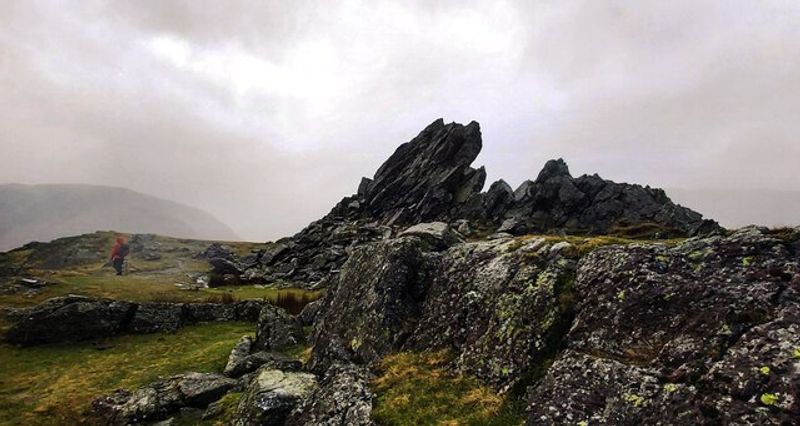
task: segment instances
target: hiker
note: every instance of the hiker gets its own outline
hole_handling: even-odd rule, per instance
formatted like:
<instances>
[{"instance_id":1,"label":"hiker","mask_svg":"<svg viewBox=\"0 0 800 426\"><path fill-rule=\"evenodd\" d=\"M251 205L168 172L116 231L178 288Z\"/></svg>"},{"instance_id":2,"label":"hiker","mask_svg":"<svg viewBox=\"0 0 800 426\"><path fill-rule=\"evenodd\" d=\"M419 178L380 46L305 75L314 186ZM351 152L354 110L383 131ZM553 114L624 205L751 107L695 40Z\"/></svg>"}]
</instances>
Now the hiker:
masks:
<instances>
[{"instance_id":1,"label":"hiker","mask_svg":"<svg viewBox=\"0 0 800 426\"><path fill-rule=\"evenodd\" d=\"M112 265L116 271L116 275L122 275L123 271L123 267L125 258L130 252L129 246L125 240L121 235L116 238L116 242L111 252L110 258Z\"/></svg>"}]
</instances>

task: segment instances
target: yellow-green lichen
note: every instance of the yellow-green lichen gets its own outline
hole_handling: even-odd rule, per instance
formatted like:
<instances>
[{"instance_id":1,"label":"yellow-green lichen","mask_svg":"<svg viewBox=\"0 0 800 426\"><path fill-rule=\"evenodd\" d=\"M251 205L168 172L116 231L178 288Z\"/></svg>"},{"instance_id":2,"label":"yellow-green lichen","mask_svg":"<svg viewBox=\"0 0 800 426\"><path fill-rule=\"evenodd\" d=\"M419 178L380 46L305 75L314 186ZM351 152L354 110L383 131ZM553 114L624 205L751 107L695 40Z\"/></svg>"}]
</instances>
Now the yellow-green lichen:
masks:
<instances>
[{"instance_id":1,"label":"yellow-green lichen","mask_svg":"<svg viewBox=\"0 0 800 426\"><path fill-rule=\"evenodd\" d=\"M744 267L748 267L753 263L754 259L752 256L747 256L742 259L742 264Z\"/></svg>"},{"instance_id":2,"label":"yellow-green lichen","mask_svg":"<svg viewBox=\"0 0 800 426\"><path fill-rule=\"evenodd\" d=\"M676 384L670 383L668 383L664 385L664 391L668 393L674 393L676 390L677 392L678 387Z\"/></svg>"},{"instance_id":3,"label":"yellow-green lichen","mask_svg":"<svg viewBox=\"0 0 800 426\"><path fill-rule=\"evenodd\" d=\"M633 406L637 408L639 408L645 405L645 400L643 397L636 394L631 393L627 393L623 395L623 400L627 402Z\"/></svg>"},{"instance_id":4,"label":"yellow-green lichen","mask_svg":"<svg viewBox=\"0 0 800 426\"><path fill-rule=\"evenodd\" d=\"M589 425L588 421L584 420L577 422L577 426L587 426Z\"/></svg>"},{"instance_id":5,"label":"yellow-green lichen","mask_svg":"<svg viewBox=\"0 0 800 426\"><path fill-rule=\"evenodd\" d=\"M776 405L779 401L779 394L767 393L765 393L760 396L760 399L761 403L767 406L772 406Z\"/></svg>"},{"instance_id":6,"label":"yellow-green lichen","mask_svg":"<svg viewBox=\"0 0 800 426\"><path fill-rule=\"evenodd\" d=\"M624 301L626 296L626 294L625 290L622 290L618 292L616 296L617 300L622 301Z\"/></svg>"},{"instance_id":7,"label":"yellow-green lichen","mask_svg":"<svg viewBox=\"0 0 800 426\"><path fill-rule=\"evenodd\" d=\"M770 373L770 367L766 366L763 366L759 368L759 373L763 375L768 376Z\"/></svg>"},{"instance_id":8,"label":"yellow-green lichen","mask_svg":"<svg viewBox=\"0 0 800 426\"><path fill-rule=\"evenodd\" d=\"M795 347L793 351L793 357L796 359L800 360L800 347Z\"/></svg>"}]
</instances>

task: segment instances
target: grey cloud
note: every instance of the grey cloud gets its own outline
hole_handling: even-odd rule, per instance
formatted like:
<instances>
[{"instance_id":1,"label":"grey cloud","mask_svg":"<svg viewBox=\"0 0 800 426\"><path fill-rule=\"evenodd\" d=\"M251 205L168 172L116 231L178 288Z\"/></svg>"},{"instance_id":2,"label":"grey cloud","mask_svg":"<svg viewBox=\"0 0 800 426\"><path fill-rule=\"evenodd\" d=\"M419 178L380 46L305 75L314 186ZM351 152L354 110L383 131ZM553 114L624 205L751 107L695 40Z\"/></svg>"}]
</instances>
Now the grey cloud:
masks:
<instances>
[{"instance_id":1,"label":"grey cloud","mask_svg":"<svg viewBox=\"0 0 800 426\"><path fill-rule=\"evenodd\" d=\"M800 157L796 113L800 108L800 4L792 1L712 1L366 2L188 1L12 1L0 3L0 145L0 182L66 182L117 185L194 205L213 213L248 239L270 239L290 234L326 212L338 199L353 192L361 175L370 175L398 144L408 140L435 118L482 122L485 149L477 161L487 166L491 179L503 177L513 184L534 176L547 158L566 157L574 173L599 173L605 177L668 187L734 189L745 187L800 191L795 164Z\"/></svg>"}]
</instances>

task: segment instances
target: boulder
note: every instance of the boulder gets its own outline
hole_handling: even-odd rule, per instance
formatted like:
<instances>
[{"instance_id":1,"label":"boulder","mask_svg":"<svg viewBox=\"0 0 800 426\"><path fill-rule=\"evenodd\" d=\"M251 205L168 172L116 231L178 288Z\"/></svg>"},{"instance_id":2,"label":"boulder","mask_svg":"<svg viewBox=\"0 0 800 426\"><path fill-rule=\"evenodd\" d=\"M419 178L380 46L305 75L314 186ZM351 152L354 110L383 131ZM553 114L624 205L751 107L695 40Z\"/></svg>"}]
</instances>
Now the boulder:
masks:
<instances>
[{"instance_id":1,"label":"boulder","mask_svg":"<svg viewBox=\"0 0 800 426\"><path fill-rule=\"evenodd\" d=\"M334 364L326 373L319 386L303 403L292 412L286 423L287 426L299 426L308 425L331 426L343 425L354 426L371 426L375 424L371 418L372 407L375 396L370 389L371 376L367 368L350 364Z\"/></svg>"},{"instance_id":2,"label":"boulder","mask_svg":"<svg viewBox=\"0 0 800 426\"><path fill-rule=\"evenodd\" d=\"M119 390L110 395L96 399L92 405L94 415L105 424L120 425L136 424L166 419L169 415L178 411L183 407L205 408L210 403L217 400L238 385L237 381L215 373L187 373L149 384L133 391Z\"/></svg>"},{"instance_id":3,"label":"boulder","mask_svg":"<svg viewBox=\"0 0 800 426\"><path fill-rule=\"evenodd\" d=\"M296 371L301 369L302 363L295 359L279 353L273 353L261 351L256 352L252 352L253 340L248 336L243 336L231 351L225 368L223 374L229 377L239 377L252 372L263 366L284 371Z\"/></svg>"},{"instance_id":4,"label":"boulder","mask_svg":"<svg viewBox=\"0 0 800 426\"><path fill-rule=\"evenodd\" d=\"M256 337L253 347L257 350L279 350L288 348L299 344L304 341L304 334L300 322L281 308L271 305L265 305L260 312L256 328Z\"/></svg>"},{"instance_id":5,"label":"boulder","mask_svg":"<svg viewBox=\"0 0 800 426\"><path fill-rule=\"evenodd\" d=\"M279 370L265 368L259 370L243 395L239 404L232 424L237 426L252 425L267 425L280 426L284 425L291 411L305 398L312 393L317 386L316 378L313 374L296 372L286 372Z\"/></svg>"}]
</instances>

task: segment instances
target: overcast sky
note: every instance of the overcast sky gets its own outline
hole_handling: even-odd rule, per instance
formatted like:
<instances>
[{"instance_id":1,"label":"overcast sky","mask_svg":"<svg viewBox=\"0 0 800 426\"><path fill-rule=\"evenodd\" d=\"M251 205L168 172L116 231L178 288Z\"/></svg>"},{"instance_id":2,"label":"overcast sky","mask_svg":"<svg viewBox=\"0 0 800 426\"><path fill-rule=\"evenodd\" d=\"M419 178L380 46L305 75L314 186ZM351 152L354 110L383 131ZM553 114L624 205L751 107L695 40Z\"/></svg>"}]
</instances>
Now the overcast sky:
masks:
<instances>
[{"instance_id":1,"label":"overcast sky","mask_svg":"<svg viewBox=\"0 0 800 426\"><path fill-rule=\"evenodd\" d=\"M439 116L450 122L480 121L485 146L475 165L487 165L490 181L502 177L515 187L524 179L535 177L547 158L565 157L574 175L593 173L615 180L678 188L764 188L800 191L800 1L669 0L641 1L346 1L62 1L0 1L0 183L88 183L121 186L200 207L222 219L246 239L265 240L291 234L327 212L339 199L354 192L361 176L370 176L394 150Z\"/></svg>"}]
</instances>

